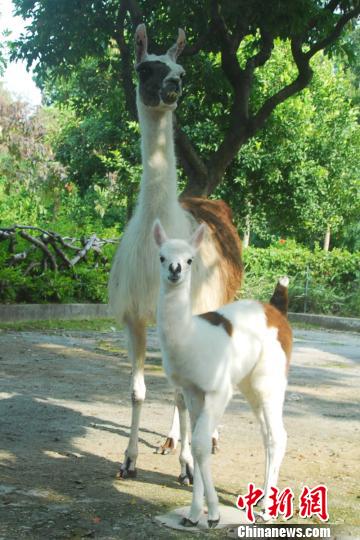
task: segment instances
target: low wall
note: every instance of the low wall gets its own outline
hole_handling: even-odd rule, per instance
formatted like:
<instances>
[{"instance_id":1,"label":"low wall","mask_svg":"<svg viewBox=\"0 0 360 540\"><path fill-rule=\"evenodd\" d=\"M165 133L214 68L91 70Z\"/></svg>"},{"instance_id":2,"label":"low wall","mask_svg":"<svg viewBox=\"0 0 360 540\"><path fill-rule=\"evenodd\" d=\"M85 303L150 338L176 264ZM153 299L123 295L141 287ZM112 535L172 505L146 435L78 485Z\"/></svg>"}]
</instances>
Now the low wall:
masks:
<instances>
[{"instance_id":1,"label":"low wall","mask_svg":"<svg viewBox=\"0 0 360 540\"><path fill-rule=\"evenodd\" d=\"M347 331L360 332L360 319L356 318L342 317L319 315L315 314L293 313L289 313L289 320L294 323L303 323L307 324L314 325L324 328L337 330L342 331Z\"/></svg>"},{"instance_id":2,"label":"low wall","mask_svg":"<svg viewBox=\"0 0 360 540\"><path fill-rule=\"evenodd\" d=\"M16 304L0 305L0 322L32 321L45 320L81 320L101 318L110 318L109 312L107 304Z\"/></svg>"},{"instance_id":3,"label":"low wall","mask_svg":"<svg viewBox=\"0 0 360 540\"><path fill-rule=\"evenodd\" d=\"M22 321L57 320L81 320L101 318L111 318L107 304L16 304L0 305L0 322L4 323ZM360 319L311 314L293 313L289 313L289 321L296 323L302 323L314 325L324 328L347 331L360 332Z\"/></svg>"}]
</instances>

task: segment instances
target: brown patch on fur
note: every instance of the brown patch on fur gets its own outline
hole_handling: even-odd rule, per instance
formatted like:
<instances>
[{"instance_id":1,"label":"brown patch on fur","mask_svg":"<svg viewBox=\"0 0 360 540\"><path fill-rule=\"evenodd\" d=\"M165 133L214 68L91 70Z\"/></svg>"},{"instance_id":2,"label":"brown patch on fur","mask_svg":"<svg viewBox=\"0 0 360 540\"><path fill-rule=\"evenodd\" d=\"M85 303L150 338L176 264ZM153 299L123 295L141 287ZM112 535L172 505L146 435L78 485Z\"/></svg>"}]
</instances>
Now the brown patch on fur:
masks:
<instances>
[{"instance_id":1,"label":"brown patch on fur","mask_svg":"<svg viewBox=\"0 0 360 540\"><path fill-rule=\"evenodd\" d=\"M222 326L228 335L231 337L233 332L233 326L230 320L225 317L219 313L215 311L213 312L208 312L200 315L198 316L204 319L211 324L215 326Z\"/></svg>"},{"instance_id":2,"label":"brown patch on fur","mask_svg":"<svg viewBox=\"0 0 360 540\"><path fill-rule=\"evenodd\" d=\"M243 271L242 261L241 257L242 251L241 241L232 220L232 212L228 205L222 200L211 200L203 198L191 197L185 198L179 201L184 209L192 214L199 223L204 222L207 224L220 256L224 287L224 296L222 300L222 305L233 300L238 290L241 286Z\"/></svg>"},{"instance_id":3,"label":"brown patch on fur","mask_svg":"<svg viewBox=\"0 0 360 540\"><path fill-rule=\"evenodd\" d=\"M288 288L282 285L278 282L269 303L273 306L283 314L283 316L287 317L288 307Z\"/></svg>"},{"instance_id":4,"label":"brown patch on fur","mask_svg":"<svg viewBox=\"0 0 360 540\"><path fill-rule=\"evenodd\" d=\"M288 371L289 367L292 349L292 331L290 326L287 320L278 309L273 306L269 304L264 304L264 311L266 316L267 322L267 327L273 327L278 329L278 339L285 353L287 360L286 371Z\"/></svg>"}]
</instances>

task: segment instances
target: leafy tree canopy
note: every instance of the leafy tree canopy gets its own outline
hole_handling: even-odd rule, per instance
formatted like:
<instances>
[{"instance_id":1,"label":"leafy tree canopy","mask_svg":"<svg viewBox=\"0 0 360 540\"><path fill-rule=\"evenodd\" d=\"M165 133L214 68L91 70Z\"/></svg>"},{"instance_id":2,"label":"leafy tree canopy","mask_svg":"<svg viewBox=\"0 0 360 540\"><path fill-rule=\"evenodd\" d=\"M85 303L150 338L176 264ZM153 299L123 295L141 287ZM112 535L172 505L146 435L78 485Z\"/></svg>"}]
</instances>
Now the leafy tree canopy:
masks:
<instances>
[{"instance_id":1,"label":"leafy tree canopy","mask_svg":"<svg viewBox=\"0 0 360 540\"><path fill-rule=\"evenodd\" d=\"M195 98L180 109L176 133L179 159L188 179L187 193L208 195L216 189L240 148L261 129L277 106L308 85L312 77L311 59L320 50L328 50L339 37L344 27L360 13L359 0L281 0L271 4L266 0L253 0L223 1L211 0L167 2L151 0L125 0L121 1L103 0L69 2L65 0L14 0L18 13L28 20L27 31L13 44L12 57L26 59L29 65L37 62L35 69L39 80L44 81L52 77L67 76L89 56L100 59L99 68L107 70L110 62L117 81L123 88L126 107L131 121L136 118L133 72L133 33L137 24L143 21L147 22L151 51L160 52L173 41L178 25L186 28L189 43L184 52L184 64L189 76L188 95ZM275 39L289 40L294 71L292 77L277 84L263 93L263 101L254 100L255 82L262 79L258 75L272 56ZM192 106L202 110L204 115L214 117L223 127L222 136L205 155L195 144L187 128ZM116 49L118 54L109 55L109 48Z\"/></svg>"},{"instance_id":2,"label":"leafy tree canopy","mask_svg":"<svg viewBox=\"0 0 360 540\"><path fill-rule=\"evenodd\" d=\"M65 181L65 171L62 165L54 159L54 154L50 143L52 131L56 122L51 111L40 109L32 114L24 103L13 100L8 92L3 89L0 82L0 213L2 225L11 225L15 222L38 220L40 216L46 214L45 201L50 196L54 205Z\"/></svg>"},{"instance_id":3,"label":"leafy tree canopy","mask_svg":"<svg viewBox=\"0 0 360 540\"><path fill-rule=\"evenodd\" d=\"M217 194L232 202L241 229L249 225L258 238L265 240L277 235L290 236L307 243L322 240L327 229L335 234L357 220L360 212L360 186L358 173L360 166L360 127L357 121L359 111L351 101L352 89L351 78L340 64L335 64L323 55L318 55L313 62L314 76L308 88L278 107L264 129L260 130L239 152L228 172L227 181L218 188ZM279 78L285 79L291 76L291 64L289 52L283 45L277 49L264 74L266 86L273 86Z\"/></svg>"}]
</instances>

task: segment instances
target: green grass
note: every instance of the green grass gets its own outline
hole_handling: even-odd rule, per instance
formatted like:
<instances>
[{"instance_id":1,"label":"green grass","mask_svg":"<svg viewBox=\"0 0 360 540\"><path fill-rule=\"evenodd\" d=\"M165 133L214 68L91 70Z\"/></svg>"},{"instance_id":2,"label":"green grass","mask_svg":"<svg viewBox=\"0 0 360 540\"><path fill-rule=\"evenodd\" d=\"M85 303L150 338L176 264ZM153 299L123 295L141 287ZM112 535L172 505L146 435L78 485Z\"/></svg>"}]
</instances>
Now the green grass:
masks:
<instances>
[{"instance_id":1,"label":"green grass","mask_svg":"<svg viewBox=\"0 0 360 540\"><path fill-rule=\"evenodd\" d=\"M0 323L0 330L25 331L65 331L63 330L72 331L88 331L111 332L119 329L114 320L110 319L94 319L90 320L50 320L28 321L24 321L4 323Z\"/></svg>"},{"instance_id":2,"label":"green grass","mask_svg":"<svg viewBox=\"0 0 360 540\"><path fill-rule=\"evenodd\" d=\"M24 321L4 323L0 322L0 330L19 331L70 331L78 331L109 332L118 331L122 328L112 319L95 319L87 320L50 320L28 321ZM294 323L291 323L292 328L302 330L317 330L322 329L321 325L298 322Z\"/></svg>"}]
</instances>

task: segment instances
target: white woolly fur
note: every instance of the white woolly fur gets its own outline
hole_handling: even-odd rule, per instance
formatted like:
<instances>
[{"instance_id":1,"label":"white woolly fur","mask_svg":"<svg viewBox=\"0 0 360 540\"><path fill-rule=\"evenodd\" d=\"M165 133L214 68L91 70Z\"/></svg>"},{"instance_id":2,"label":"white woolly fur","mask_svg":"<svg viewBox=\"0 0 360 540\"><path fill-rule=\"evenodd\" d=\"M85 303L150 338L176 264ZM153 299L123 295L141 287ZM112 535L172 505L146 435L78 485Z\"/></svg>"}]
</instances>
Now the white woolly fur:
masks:
<instances>
[{"instance_id":1,"label":"white woolly fur","mask_svg":"<svg viewBox=\"0 0 360 540\"><path fill-rule=\"evenodd\" d=\"M212 480L210 467L211 445L211 434L219 422L234 392L240 390L248 400L260 422L267 456L263 519L269 519L266 510L271 492L270 488L276 484L286 445L286 432L283 425L282 412L287 379L286 370L287 358L279 338L279 328L269 325L264 306L258 301L244 300L225 305L212 315L212 321L201 316L194 316L191 307L191 261L195 258L205 233L204 225L200 226L194 234L191 241L168 239L160 222L156 221L154 228L154 236L159 248L161 274L157 320L164 370L171 383L182 390L192 423L192 450L194 461L194 485L192 503L189 517L183 521L186 526L197 523L202 512L204 495L208 508L209 527L216 526L220 518L217 495ZM282 324L287 325L285 318Z\"/></svg>"}]
</instances>

